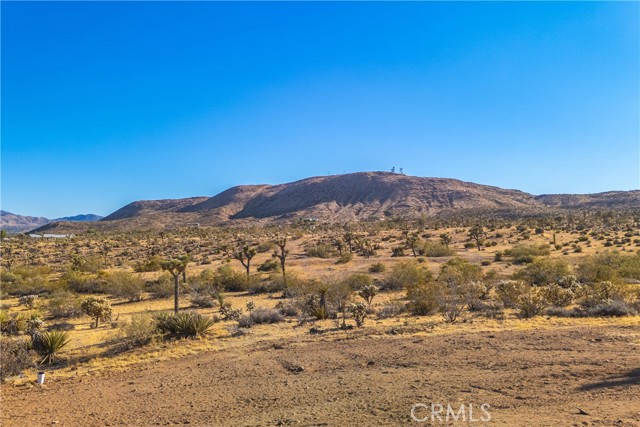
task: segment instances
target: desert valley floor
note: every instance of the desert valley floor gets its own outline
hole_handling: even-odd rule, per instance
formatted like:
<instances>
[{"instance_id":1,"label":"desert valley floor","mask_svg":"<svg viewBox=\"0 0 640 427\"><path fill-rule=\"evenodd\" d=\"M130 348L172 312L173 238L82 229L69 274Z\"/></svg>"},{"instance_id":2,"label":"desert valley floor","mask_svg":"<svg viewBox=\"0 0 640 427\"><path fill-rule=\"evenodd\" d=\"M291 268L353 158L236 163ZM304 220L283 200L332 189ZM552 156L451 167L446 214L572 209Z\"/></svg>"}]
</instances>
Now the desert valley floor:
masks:
<instances>
[{"instance_id":1,"label":"desert valley floor","mask_svg":"<svg viewBox=\"0 0 640 427\"><path fill-rule=\"evenodd\" d=\"M432 331L428 324L345 333L341 331L311 334L307 332L290 338L260 340L250 346L244 345L242 336L232 347L202 352L178 359L135 365L119 372L107 371L73 377L52 378L41 387L27 383L3 388L2 426L97 426L133 425L252 426L292 425L310 426L439 425L412 421L410 409L415 403L489 404L492 420L488 423L449 422L440 425L541 426L640 426L640 324L630 319L588 325L525 329L520 327L509 330Z\"/></svg>"}]
</instances>

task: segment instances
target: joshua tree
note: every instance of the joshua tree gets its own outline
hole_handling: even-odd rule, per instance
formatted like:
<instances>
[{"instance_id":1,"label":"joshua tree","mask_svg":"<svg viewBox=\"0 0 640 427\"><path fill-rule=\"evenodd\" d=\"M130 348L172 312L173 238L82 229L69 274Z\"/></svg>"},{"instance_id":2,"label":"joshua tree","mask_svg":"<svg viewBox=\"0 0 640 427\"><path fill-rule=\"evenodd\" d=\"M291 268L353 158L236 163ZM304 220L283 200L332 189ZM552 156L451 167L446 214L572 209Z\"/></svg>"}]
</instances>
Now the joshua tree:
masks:
<instances>
[{"instance_id":1,"label":"joshua tree","mask_svg":"<svg viewBox=\"0 0 640 427\"><path fill-rule=\"evenodd\" d=\"M407 248L411 249L412 253L414 257L417 257L417 251L416 251L418 247L420 242L418 236L414 234L406 237L406 244Z\"/></svg>"},{"instance_id":2,"label":"joshua tree","mask_svg":"<svg viewBox=\"0 0 640 427\"><path fill-rule=\"evenodd\" d=\"M251 260L256 254L256 248L250 248L248 245L244 245L241 250L235 251L234 258L241 262L246 270L247 277L250 277L250 266Z\"/></svg>"},{"instance_id":3,"label":"joshua tree","mask_svg":"<svg viewBox=\"0 0 640 427\"><path fill-rule=\"evenodd\" d=\"M451 235L447 233L444 233L440 235L440 239L442 243L443 244L445 245L448 250L449 248L449 244L452 243L452 239Z\"/></svg>"},{"instance_id":4,"label":"joshua tree","mask_svg":"<svg viewBox=\"0 0 640 427\"><path fill-rule=\"evenodd\" d=\"M167 260L162 262L162 269L169 272L172 276L174 280L174 312L177 314L179 310L179 279L182 274L184 279L184 277L189 260L188 256L183 256L178 259Z\"/></svg>"},{"instance_id":5,"label":"joshua tree","mask_svg":"<svg viewBox=\"0 0 640 427\"><path fill-rule=\"evenodd\" d=\"M482 242L484 237L485 238L486 237L486 233L482 225L474 225L469 231L469 236L470 240L474 240L476 244L479 251L481 250Z\"/></svg>"},{"instance_id":6,"label":"joshua tree","mask_svg":"<svg viewBox=\"0 0 640 427\"><path fill-rule=\"evenodd\" d=\"M278 258L281 266L283 278L283 284L286 289L287 285L286 280L286 275L285 266L286 258L289 252L286 248L287 238L285 237L281 237L276 240L276 244L279 248L274 251L274 257Z\"/></svg>"}]
</instances>

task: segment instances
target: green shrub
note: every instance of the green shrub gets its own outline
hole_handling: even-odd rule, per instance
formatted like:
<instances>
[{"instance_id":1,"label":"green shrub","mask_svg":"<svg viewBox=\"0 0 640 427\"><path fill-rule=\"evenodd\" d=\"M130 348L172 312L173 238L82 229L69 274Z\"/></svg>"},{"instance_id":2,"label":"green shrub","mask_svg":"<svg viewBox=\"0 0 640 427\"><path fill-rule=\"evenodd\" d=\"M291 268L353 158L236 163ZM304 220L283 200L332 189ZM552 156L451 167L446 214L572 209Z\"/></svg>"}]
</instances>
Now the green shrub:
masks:
<instances>
[{"instance_id":1,"label":"green shrub","mask_svg":"<svg viewBox=\"0 0 640 427\"><path fill-rule=\"evenodd\" d=\"M517 245L510 249L504 251L504 255L508 256L513 258L513 262L516 264L530 263L533 262L534 258L540 256L546 256L550 254L550 250L547 244L537 246L531 245Z\"/></svg>"},{"instance_id":2,"label":"green shrub","mask_svg":"<svg viewBox=\"0 0 640 427\"><path fill-rule=\"evenodd\" d=\"M60 281L64 284L66 288L78 293L105 293L106 281L95 275L79 271L69 270L61 277Z\"/></svg>"},{"instance_id":3,"label":"green shrub","mask_svg":"<svg viewBox=\"0 0 640 427\"><path fill-rule=\"evenodd\" d=\"M407 286L407 298L409 302L407 307L410 312L415 315L428 315L433 313L439 308L438 299L441 292L438 285L432 280L423 280Z\"/></svg>"},{"instance_id":4,"label":"green shrub","mask_svg":"<svg viewBox=\"0 0 640 427\"><path fill-rule=\"evenodd\" d=\"M353 254L349 252L344 252L346 253L341 254L336 261L336 264L346 264L353 260Z\"/></svg>"},{"instance_id":5,"label":"green shrub","mask_svg":"<svg viewBox=\"0 0 640 427\"><path fill-rule=\"evenodd\" d=\"M262 272L276 272L281 270L280 263L274 258L270 258L272 259L267 259L264 263L259 266L258 265L257 271Z\"/></svg>"},{"instance_id":6,"label":"green shrub","mask_svg":"<svg viewBox=\"0 0 640 427\"><path fill-rule=\"evenodd\" d=\"M365 286L369 286L373 284L373 280L371 276L367 274L361 273L354 273L343 280L349 285L349 286L353 291L359 290L365 287Z\"/></svg>"},{"instance_id":7,"label":"green shrub","mask_svg":"<svg viewBox=\"0 0 640 427\"><path fill-rule=\"evenodd\" d=\"M159 256L153 256L143 262L139 262L134 265L134 272L154 272L162 270L162 266L163 258Z\"/></svg>"},{"instance_id":8,"label":"green shrub","mask_svg":"<svg viewBox=\"0 0 640 427\"><path fill-rule=\"evenodd\" d=\"M431 273L427 270L420 268L414 261L404 261L392 267L392 268L384 277L380 286L381 290L398 290L419 284L431 279Z\"/></svg>"},{"instance_id":9,"label":"green shrub","mask_svg":"<svg viewBox=\"0 0 640 427\"><path fill-rule=\"evenodd\" d=\"M496 293L498 297L503 304L507 308L514 308L517 306L520 296L527 291L530 286L520 281L506 281L499 283L496 287Z\"/></svg>"},{"instance_id":10,"label":"green shrub","mask_svg":"<svg viewBox=\"0 0 640 427\"><path fill-rule=\"evenodd\" d=\"M380 262L376 262L369 267L369 272L372 273L377 273L384 272L386 268L384 264Z\"/></svg>"},{"instance_id":11,"label":"green shrub","mask_svg":"<svg viewBox=\"0 0 640 427\"><path fill-rule=\"evenodd\" d=\"M118 271L109 274L106 279L108 292L117 298L122 298L131 302L142 300L142 294L145 285L143 280L140 277L125 271Z\"/></svg>"},{"instance_id":12,"label":"green shrub","mask_svg":"<svg viewBox=\"0 0 640 427\"><path fill-rule=\"evenodd\" d=\"M93 319L95 323L92 327L97 328L100 321L106 321L111 320L112 314L112 310L110 302L106 298L102 297L92 297L82 301L81 306L83 312Z\"/></svg>"},{"instance_id":13,"label":"green shrub","mask_svg":"<svg viewBox=\"0 0 640 427\"><path fill-rule=\"evenodd\" d=\"M569 305L573 302L574 293L571 289L563 287L557 284L554 284L547 286L542 289L542 294L546 303L549 305L557 307L565 307Z\"/></svg>"},{"instance_id":14,"label":"green shrub","mask_svg":"<svg viewBox=\"0 0 640 427\"><path fill-rule=\"evenodd\" d=\"M438 242L427 241L424 245L420 252L422 256L423 255L430 257L443 257L455 255L455 251L454 251L443 244Z\"/></svg>"},{"instance_id":15,"label":"green shrub","mask_svg":"<svg viewBox=\"0 0 640 427\"><path fill-rule=\"evenodd\" d=\"M356 323L356 327L362 327L368 314L366 305L362 303L352 303L350 306L350 310Z\"/></svg>"},{"instance_id":16,"label":"green shrub","mask_svg":"<svg viewBox=\"0 0 640 427\"><path fill-rule=\"evenodd\" d=\"M83 314L81 306L81 299L74 293L66 291L58 292L51 295L46 304L46 308L52 318L56 319L61 318L72 318L79 317Z\"/></svg>"},{"instance_id":17,"label":"green shrub","mask_svg":"<svg viewBox=\"0 0 640 427\"><path fill-rule=\"evenodd\" d=\"M358 293L360 297L364 299L367 303L369 305L371 305L373 299L377 294L379 290L377 286L376 286L372 283L363 286Z\"/></svg>"},{"instance_id":18,"label":"green shrub","mask_svg":"<svg viewBox=\"0 0 640 427\"><path fill-rule=\"evenodd\" d=\"M284 280L281 273L272 273L268 279L264 280L258 277L252 277L248 284L248 292L252 294L270 293L277 292L285 290ZM291 282L288 276L287 278L287 282ZM293 277L290 279L295 280Z\"/></svg>"},{"instance_id":19,"label":"green shrub","mask_svg":"<svg viewBox=\"0 0 640 427\"><path fill-rule=\"evenodd\" d=\"M519 315L524 318L530 318L535 316L541 314L547 305L545 298L540 288L530 287L528 289L519 295L517 302L517 308L520 310Z\"/></svg>"},{"instance_id":20,"label":"green shrub","mask_svg":"<svg viewBox=\"0 0 640 427\"><path fill-rule=\"evenodd\" d=\"M216 272L215 279L216 286L230 292L235 292L246 291L249 285L249 281L256 280L251 278L247 279L246 274L234 271L229 265L225 265L218 268Z\"/></svg>"},{"instance_id":21,"label":"green shrub","mask_svg":"<svg viewBox=\"0 0 640 427\"><path fill-rule=\"evenodd\" d=\"M147 290L152 296L153 298L160 299L168 298L174 296L174 281L170 274L166 273L158 278L157 280L145 282L145 286Z\"/></svg>"},{"instance_id":22,"label":"green shrub","mask_svg":"<svg viewBox=\"0 0 640 427\"><path fill-rule=\"evenodd\" d=\"M151 315L147 313L133 315L129 321L123 324L120 328L126 345L130 347L142 346L157 340L160 336L160 332L155 318Z\"/></svg>"},{"instance_id":23,"label":"green shrub","mask_svg":"<svg viewBox=\"0 0 640 427\"><path fill-rule=\"evenodd\" d=\"M589 308L614 301L620 301L624 302L629 295L629 289L626 285L607 281L583 285L580 289L580 298L579 305L584 308Z\"/></svg>"},{"instance_id":24,"label":"green shrub","mask_svg":"<svg viewBox=\"0 0 640 427\"><path fill-rule=\"evenodd\" d=\"M320 243L319 243L305 247L305 251L306 255L310 257L325 258L331 258L334 254L334 250L332 246L328 244Z\"/></svg>"},{"instance_id":25,"label":"green shrub","mask_svg":"<svg viewBox=\"0 0 640 427\"><path fill-rule=\"evenodd\" d=\"M564 260L548 258L541 258L535 260L530 264L514 274L515 279L524 281L531 285L546 285L559 282L564 277L570 273L568 264Z\"/></svg>"},{"instance_id":26,"label":"green shrub","mask_svg":"<svg viewBox=\"0 0 640 427\"><path fill-rule=\"evenodd\" d=\"M53 330L51 331L45 332L32 335L32 344L34 349L44 357L41 363L54 363L57 355L70 341L68 333L65 331L59 331Z\"/></svg>"},{"instance_id":27,"label":"green shrub","mask_svg":"<svg viewBox=\"0 0 640 427\"><path fill-rule=\"evenodd\" d=\"M182 338L195 338L204 336L211 327L215 323L213 318L206 317L196 312L181 312L174 315L168 315L164 314L155 316L158 329L163 333Z\"/></svg>"}]
</instances>

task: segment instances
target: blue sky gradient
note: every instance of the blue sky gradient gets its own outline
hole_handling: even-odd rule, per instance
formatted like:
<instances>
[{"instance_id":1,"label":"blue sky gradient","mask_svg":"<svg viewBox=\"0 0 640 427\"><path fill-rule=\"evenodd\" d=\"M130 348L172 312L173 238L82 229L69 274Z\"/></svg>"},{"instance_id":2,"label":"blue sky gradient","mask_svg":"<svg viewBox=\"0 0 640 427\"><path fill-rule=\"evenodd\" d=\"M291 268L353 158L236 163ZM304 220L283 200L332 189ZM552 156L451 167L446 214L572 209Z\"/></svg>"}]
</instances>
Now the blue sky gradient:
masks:
<instances>
[{"instance_id":1,"label":"blue sky gradient","mask_svg":"<svg viewBox=\"0 0 640 427\"><path fill-rule=\"evenodd\" d=\"M640 6L639 2L431 3L248 3L2 2L2 209L21 214L54 217L91 212L105 215L134 200L213 195L233 185L288 182L310 176L401 167L410 175L449 177L535 193L583 193L640 188Z\"/></svg>"}]
</instances>

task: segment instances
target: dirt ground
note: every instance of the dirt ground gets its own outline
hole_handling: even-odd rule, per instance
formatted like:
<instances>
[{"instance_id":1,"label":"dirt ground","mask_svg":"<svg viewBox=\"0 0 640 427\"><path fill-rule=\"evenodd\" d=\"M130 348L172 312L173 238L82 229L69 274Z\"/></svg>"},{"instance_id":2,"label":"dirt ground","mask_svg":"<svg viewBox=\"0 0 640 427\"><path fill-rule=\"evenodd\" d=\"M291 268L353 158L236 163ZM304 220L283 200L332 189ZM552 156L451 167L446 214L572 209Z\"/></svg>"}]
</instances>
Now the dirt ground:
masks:
<instances>
[{"instance_id":1,"label":"dirt ground","mask_svg":"<svg viewBox=\"0 0 640 427\"><path fill-rule=\"evenodd\" d=\"M217 426L420 426L425 425L532 426L640 426L640 328L636 325L585 326L549 329L490 331L457 331L440 335L429 333L428 328L404 327L313 334L207 351L177 359L137 365L122 372L108 371L68 378L52 378L43 387L28 383L2 386L2 426L145 426L168 425ZM411 417L412 405L450 404L456 410L473 404L475 420L484 415L478 408L483 404L489 404L490 421L443 421L415 422ZM420 419L429 417L429 412L422 405L413 413Z\"/></svg>"}]
</instances>

